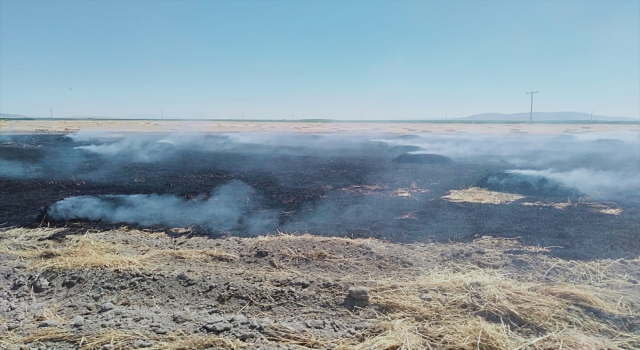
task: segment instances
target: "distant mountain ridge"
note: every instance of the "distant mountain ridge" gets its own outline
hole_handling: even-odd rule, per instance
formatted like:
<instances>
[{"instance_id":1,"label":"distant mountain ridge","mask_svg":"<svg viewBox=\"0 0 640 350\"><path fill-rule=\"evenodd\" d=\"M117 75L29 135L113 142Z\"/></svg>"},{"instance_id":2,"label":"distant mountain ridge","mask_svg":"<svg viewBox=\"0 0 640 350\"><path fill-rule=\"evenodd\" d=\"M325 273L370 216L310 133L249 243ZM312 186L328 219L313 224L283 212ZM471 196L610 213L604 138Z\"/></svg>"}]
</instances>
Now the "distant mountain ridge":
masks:
<instances>
[{"instance_id":1,"label":"distant mountain ridge","mask_svg":"<svg viewBox=\"0 0 640 350\"><path fill-rule=\"evenodd\" d=\"M590 113L571 112L533 112L533 121L587 121L592 119ZM462 120L485 120L508 121L528 121L530 116L529 111L524 113L507 114L499 113L487 113L472 115L467 117L459 118ZM615 117L609 116L593 115L593 121L637 121L637 119L626 117Z\"/></svg>"}]
</instances>

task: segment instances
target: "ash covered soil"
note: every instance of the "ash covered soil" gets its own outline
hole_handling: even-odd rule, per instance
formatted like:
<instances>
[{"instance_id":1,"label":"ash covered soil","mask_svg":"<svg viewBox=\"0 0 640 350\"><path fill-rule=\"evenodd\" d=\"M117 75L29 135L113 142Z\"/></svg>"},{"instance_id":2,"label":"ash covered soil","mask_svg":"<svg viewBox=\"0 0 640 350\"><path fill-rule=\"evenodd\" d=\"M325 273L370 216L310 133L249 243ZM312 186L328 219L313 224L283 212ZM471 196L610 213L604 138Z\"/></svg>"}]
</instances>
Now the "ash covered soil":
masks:
<instances>
[{"instance_id":1,"label":"ash covered soil","mask_svg":"<svg viewBox=\"0 0 640 350\"><path fill-rule=\"evenodd\" d=\"M114 134L89 132L66 135L5 135L0 144L0 225L28 227L47 226L64 227L68 233L82 232L88 228L105 229L123 225L160 228L187 227L209 237L262 235L277 232L306 232L326 236L379 238L394 242L428 242L467 241L484 235L518 238L525 244L556 247L551 254L578 259L635 257L640 250L640 148L637 135L588 135L582 138L571 135L541 136L490 136L382 135L378 136L243 134ZM478 201L449 201L442 198L451 192L475 187L525 196L521 200L491 205Z\"/></svg>"},{"instance_id":2,"label":"ash covered soil","mask_svg":"<svg viewBox=\"0 0 640 350\"><path fill-rule=\"evenodd\" d=\"M387 349L408 348L474 349L529 348L639 348L640 212L640 151L637 134L526 136L361 135L195 134L118 134L84 132L67 135L1 135L0 144L0 317L2 322L0 348L74 349L337 348Z\"/></svg>"}]
</instances>

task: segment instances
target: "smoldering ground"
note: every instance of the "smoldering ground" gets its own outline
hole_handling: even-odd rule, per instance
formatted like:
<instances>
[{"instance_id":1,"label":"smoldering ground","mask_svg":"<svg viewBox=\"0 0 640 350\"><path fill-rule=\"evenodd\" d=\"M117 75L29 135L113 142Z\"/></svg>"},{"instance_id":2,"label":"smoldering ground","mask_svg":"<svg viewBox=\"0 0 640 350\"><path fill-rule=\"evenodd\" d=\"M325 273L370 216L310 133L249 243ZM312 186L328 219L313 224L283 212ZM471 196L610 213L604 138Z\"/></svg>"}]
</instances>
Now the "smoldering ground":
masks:
<instances>
[{"instance_id":1,"label":"smoldering ground","mask_svg":"<svg viewBox=\"0 0 640 350\"><path fill-rule=\"evenodd\" d=\"M129 195L117 195L83 196L69 197L54 203L46 212L54 220L74 220L105 221L111 223L119 223L138 224L142 226L158 226L179 227L198 225L214 231L230 230L239 224L243 224L243 228L250 232L269 230L274 230L276 212L251 212L257 205L258 198L254 190L249 186L239 181L232 181L217 187L210 195L204 195L200 198L186 200L174 195L141 194Z\"/></svg>"},{"instance_id":2,"label":"smoldering ground","mask_svg":"<svg viewBox=\"0 0 640 350\"><path fill-rule=\"evenodd\" d=\"M637 137L625 135L551 136L524 135L496 137L460 135L451 136L441 135L320 135L252 133L216 134L134 134L79 133L69 135L13 136L0 142L0 180L2 196L0 225L78 225L82 227L127 224L157 227L197 227L216 234L252 235L273 233L277 230L341 236L378 237L396 241L464 240L483 235L518 237L529 243L564 247L562 251L575 257L622 256L640 251L637 234L640 230L636 219L640 208L639 150ZM441 198L450 192L476 186L508 192L524 192L525 199L508 204L451 203ZM561 210L543 203L568 202L606 202L608 206L623 209L620 215L608 215L593 211L593 206L566 205ZM430 160L446 158L447 162L421 164L392 161L405 154L426 154ZM39 215L42 207L47 207L47 219ZM241 205L237 198L249 201ZM542 204L526 206L525 202Z\"/></svg>"}]
</instances>

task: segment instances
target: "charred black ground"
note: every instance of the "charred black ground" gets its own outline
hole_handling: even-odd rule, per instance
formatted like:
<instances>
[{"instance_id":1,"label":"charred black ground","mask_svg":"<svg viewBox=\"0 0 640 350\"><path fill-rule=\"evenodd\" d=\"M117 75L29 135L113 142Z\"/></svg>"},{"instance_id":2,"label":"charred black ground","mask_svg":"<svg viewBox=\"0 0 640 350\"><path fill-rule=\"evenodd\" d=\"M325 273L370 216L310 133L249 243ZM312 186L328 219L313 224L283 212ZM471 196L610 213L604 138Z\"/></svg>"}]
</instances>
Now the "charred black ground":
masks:
<instances>
[{"instance_id":1,"label":"charred black ground","mask_svg":"<svg viewBox=\"0 0 640 350\"><path fill-rule=\"evenodd\" d=\"M440 198L450 191L479 186L489 189L526 195L526 201L543 203L593 201L589 194L542 175L521 177L508 172L513 168L545 169L552 166L559 170L584 169L615 170L618 158L625 160L618 150L628 146L622 141L597 141L577 142L573 140L550 139L548 147L554 150L594 145L581 153L567 154L565 158L546 157L545 150L528 149L517 155L518 167L509 162L515 155L461 152L466 143L439 139L442 156L428 148L431 140L415 136L382 136L383 140L369 137L333 138L323 136L253 137L246 139L225 135L172 136L157 135L75 138L59 135L15 135L0 141L0 225L34 227L41 225L67 226L70 234L90 227L107 228L122 226L118 222L75 220L52 220L46 208L68 197L142 194L172 196L189 203L210 200L216 188L235 181L244 183L255 191L250 203L232 228L221 230L196 225L192 231L216 237L231 235L246 236L272 233L276 231L303 232L329 236L374 237L396 242L465 241L481 236L519 237L527 244L556 247L553 254L565 257L583 259L630 257L640 254L640 209L633 191L625 195L612 192L606 200L612 207L624 209L618 216L594 212L592 207L575 205L560 210L552 206L522 205L522 201L505 204L452 203ZM448 160L443 164L417 164L392 161L414 156L406 153L424 149L434 158ZM491 145L490 141L480 140L480 145Z\"/></svg>"}]
</instances>

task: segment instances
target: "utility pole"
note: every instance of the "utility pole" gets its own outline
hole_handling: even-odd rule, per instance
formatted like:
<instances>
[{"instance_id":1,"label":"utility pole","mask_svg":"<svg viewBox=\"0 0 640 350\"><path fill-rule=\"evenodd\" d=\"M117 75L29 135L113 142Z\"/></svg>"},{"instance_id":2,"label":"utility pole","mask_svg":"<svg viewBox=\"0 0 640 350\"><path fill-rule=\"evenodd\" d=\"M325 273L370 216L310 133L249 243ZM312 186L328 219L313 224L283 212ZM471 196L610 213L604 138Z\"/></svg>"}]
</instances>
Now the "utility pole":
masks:
<instances>
[{"instance_id":1,"label":"utility pole","mask_svg":"<svg viewBox=\"0 0 640 350\"><path fill-rule=\"evenodd\" d=\"M532 91L530 92L526 92L526 94L530 94L531 96L531 102L530 119L530 124L532 123L532 119L533 105L533 94L538 93L538 91Z\"/></svg>"},{"instance_id":2,"label":"utility pole","mask_svg":"<svg viewBox=\"0 0 640 350\"><path fill-rule=\"evenodd\" d=\"M591 112L590 121L593 122L593 109Z\"/></svg>"},{"instance_id":3,"label":"utility pole","mask_svg":"<svg viewBox=\"0 0 640 350\"><path fill-rule=\"evenodd\" d=\"M52 108L50 108L50 117L53 118Z\"/></svg>"}]
</instances>

